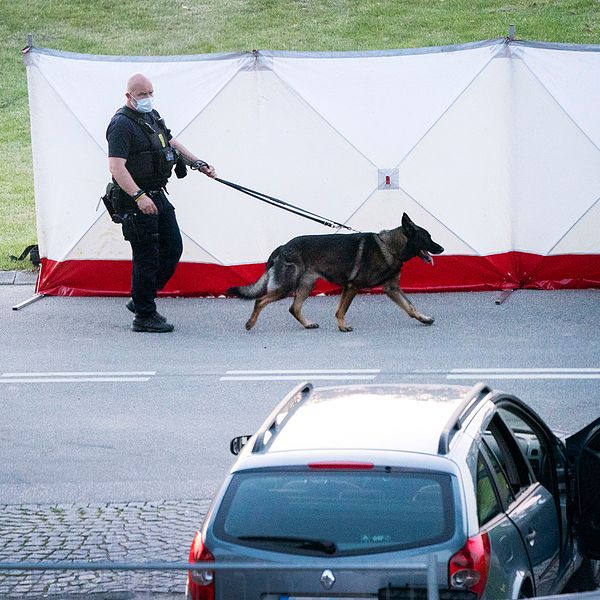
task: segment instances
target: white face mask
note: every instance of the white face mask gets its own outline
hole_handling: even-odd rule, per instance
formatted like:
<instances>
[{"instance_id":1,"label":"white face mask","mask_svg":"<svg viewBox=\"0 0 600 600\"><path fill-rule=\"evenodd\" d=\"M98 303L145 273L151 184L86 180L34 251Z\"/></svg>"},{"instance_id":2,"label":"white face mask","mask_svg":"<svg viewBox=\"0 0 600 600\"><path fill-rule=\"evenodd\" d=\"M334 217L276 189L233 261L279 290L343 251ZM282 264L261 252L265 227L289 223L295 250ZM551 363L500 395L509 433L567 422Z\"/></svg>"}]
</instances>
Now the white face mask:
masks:
<instances>
[{"instance_id":1,"label":"white face mask","mask_svg":"<svg viewBox=\"0 0 600 600\"><path fill-rule=\"evenodd\" d=\"M139 100L132 96L132 98L134 101L135 107L138 112L147 113L151 112L153 109L153 98L151 97L144 98Z\"/></svg>"}]
</instances>

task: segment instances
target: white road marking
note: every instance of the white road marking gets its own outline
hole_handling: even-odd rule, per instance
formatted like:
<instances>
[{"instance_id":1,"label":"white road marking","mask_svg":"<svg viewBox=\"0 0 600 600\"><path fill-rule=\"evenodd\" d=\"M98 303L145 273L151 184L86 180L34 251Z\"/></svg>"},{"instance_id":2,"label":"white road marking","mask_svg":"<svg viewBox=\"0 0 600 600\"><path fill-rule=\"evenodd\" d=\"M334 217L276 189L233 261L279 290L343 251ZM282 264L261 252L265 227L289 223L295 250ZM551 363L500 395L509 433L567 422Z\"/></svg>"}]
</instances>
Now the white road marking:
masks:
<instances>
[{"instance_id":1,"label":"white road marking","mask_svg":"<svg viewBox=\"0 0 600 600\"><path fill-rule=\"evenodd\" d=\"M228 370L225 374L232 375L271 374L336 374L347 373L351 374L366 373L372 373L376 374L380 373L381 369L303 369L291 370L285 369L283 370Z\"/></svg>"},{"instance_id":2,"label":"white road marking","mask_svg":"<svg viewBox=\"0 0 600 600\"><path fill-rule=\"evenodd\" d=\"M321 369L285 370L228 370L225 375L220 378L221 381L292 381L304 379L308 377L312 380L354 380L371 381L380 373L380 369Z\"/></svg>"},{"instance_id":3,"label":"white road marking","mask_svg":"<svg viewBox=\"0 0 600 600\"><path fill-rule=\"evenodd\" d=\"M156 371L143 371L121 372L111 372L99 371L81 372L25 372L3 373L0 377L47 377L58 376L56 377L69 376L151 376L156 374Z\"/></svg>"},{"instance_id":4,"label":"white road marking","mask_svg":"<svg viewBox=\"0 0 600 600\"><path fill-rule=\"evenodd\" d=\"M600 379L600 374L591 374L587 375L577 374L571 374L533 373L531 374L490 374L475 376L477 375L469 375L451 374L447 376L447 380L476 380L483 379L487 380L491 379L498 380L550 380L554 379L559 380L585 380Z\"/></svg>"},{"instance_id":5,"label":"white road marking","mask_svg":"<svg viewBox=\"0 0 600 600\"><path fill-rule=\"evenodd\" d=\"M466 379L496 379L513 380L522 379L526 380L557 379L573 380L578 379L600 379L600 368L544 368L481 368L453 369L447 376L447 380Z\"/></svg>"},{"instance_id":6,"label":"white road marking","mask_svg":"<svg viewBox=\"0 0 600 600\"><path fill-rule=\"evenodd\" d=\"M0 379L0 384L31 383L63 383L108 382L144 382L149 381L150 377L142 378L111 377L79 378L24 378Z\"/></svg>"},{"instance_id":7,"label":"white road marking","mask_svg":"<svg viewBox=\"0 0 600 600\"><path fill-rule=\"evenodd\" d=\"M356 380L371 381L375 379L377 375L367 376L337 375L287 375L276 375L270 376L267 375L263 376L224 376L219 379L222 381L299 381L310 377L311 380Z\"/></svg>"},{"instance_id":8,"label":"white road marking","mask_svg":"<svg viewBox=\"0 0 600 600\"><path fill-rule=\"evenodd\" d=\"M540 368L477 368L457 369L453 369L452 372L479 373L493 372L496 373L534 373L545 372L568 373L600 373L600 368L565 368L551 367L549 368L544 367Z\"/></svg>"},{"instance_id":9,"label":"white road marking","mask_svg":"<svg viewBox=\"0 0 600 600\"><path fill-rule=\"evenodd\" d=\"M79 383L102 382L145 382L149 380L151 376L155 375L156 371L111 372L71 372L16 372L2 373L0 376L0 384L33 383Z\"/></svg>"}]
</instances>

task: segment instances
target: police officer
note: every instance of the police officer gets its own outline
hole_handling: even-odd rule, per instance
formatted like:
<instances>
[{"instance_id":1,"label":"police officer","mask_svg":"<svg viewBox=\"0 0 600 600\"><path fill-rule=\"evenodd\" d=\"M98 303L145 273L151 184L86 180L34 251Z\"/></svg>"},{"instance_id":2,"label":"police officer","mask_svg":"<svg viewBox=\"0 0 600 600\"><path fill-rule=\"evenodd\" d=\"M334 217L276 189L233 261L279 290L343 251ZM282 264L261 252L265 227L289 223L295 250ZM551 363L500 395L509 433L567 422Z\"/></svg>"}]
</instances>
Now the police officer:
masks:
<instances>
[{"instance_id":1,"label":"police officer","mask_svg":"<svg viewBox=\"0 0 600 600\"><path fill-rule=\"evenodd\" d=\"M173 166L179 161L184 172L186 165L211 177L217 176L214 168L198 158L173 137L158 112L153 109L154 90L151 81L142 74L135 74L127 81L126 103L112 118L107 130L109 168L115 187L111 195L115 211L123 217L123 236L132 246L132 270L131 299L125 306L136 315L130 328L134 331L163 333L175 329L156 309L155 299L158 291L164 287L174 273L182 253L182 240L174 210L165 193L165 188Z\"/></svg>"}]
</instances>

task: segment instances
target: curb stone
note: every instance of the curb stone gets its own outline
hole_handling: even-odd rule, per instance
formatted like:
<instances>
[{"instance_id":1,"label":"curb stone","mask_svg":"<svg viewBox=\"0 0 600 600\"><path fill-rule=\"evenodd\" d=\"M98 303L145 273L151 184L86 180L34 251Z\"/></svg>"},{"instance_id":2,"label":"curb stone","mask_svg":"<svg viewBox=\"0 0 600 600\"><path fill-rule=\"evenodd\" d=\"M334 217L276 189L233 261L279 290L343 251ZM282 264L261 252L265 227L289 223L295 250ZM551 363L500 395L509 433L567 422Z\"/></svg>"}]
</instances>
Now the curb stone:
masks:
<instances>
[{"instance_id":1,"label":"curb stone","mask_svg":"<svg viewBox=\"0 0 600 600\"><path fill-rule=\"evenodd\" d=\"M36 281L37 281L38 271L0 271L0 285L35 285Z\"/></svg>"}]
</instances>

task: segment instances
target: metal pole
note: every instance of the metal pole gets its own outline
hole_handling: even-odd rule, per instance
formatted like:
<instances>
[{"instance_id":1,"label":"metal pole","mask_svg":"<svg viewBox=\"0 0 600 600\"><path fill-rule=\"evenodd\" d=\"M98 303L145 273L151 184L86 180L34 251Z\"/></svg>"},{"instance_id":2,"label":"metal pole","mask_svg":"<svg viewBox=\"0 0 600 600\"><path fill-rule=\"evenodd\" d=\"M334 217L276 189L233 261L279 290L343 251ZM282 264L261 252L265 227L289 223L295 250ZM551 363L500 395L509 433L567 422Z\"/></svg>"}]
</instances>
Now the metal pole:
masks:
<instances>
[{"instance_id":1,"label":"metal pole","mask_svg":"<svg viewBox=\"0 0 600 600\"><path fill-rule=\"evenodd\" d=\"M437 562L435 554L431 553L428 557L427 580L428 600L439 600L439 593L437 577Z\"/></svg>"},{"instance_id":2,"label":"metal pole","mask_svg":"<svg viewBox=\"0 0 600 600\"><path fill-rule=\"evenodd\" d=\"M12 307L12 310L19 310L41 299L46 296L44 294L36 293L34 296L29 299L22 302Z\"/></svg>"},{"instance_id":3,"label":"metal pole","mask_svg":"<svg viewBox=\"0 0 600 600\"><path fill-rule=\"evenodd\" d=\"M504 303L515 290L513 289L510 289L502 291L499 297L495 299L495 304L498 305Z\"/></svg>"},{"instance_id":4,"label":"metal pole","mask_svg":"<svg viewBox=\"0 0 600 600\"><path fill-rule=\"evenodd\" d=\"M190 570L231 571L243 570L248 571L319 571L328 568L334 571L359 571L363 572L387 570L414 576L423 575L427 572L429 581L430 563L387 564L367 563L362 562L341 564L329 563L325 560L297 564L292 566L288 563L226 562L205 562L197 563L175 562L121 563L114 562L70 561L44 562L0 562L0 573L7 571L21 572L32 571L186 571ZM430 596L430 600L437 600L437 597ZM435 587L437 593L437 581Z\"/></svg>"},{"instance_id":5,"label":"metal pole","mask_svg":"<svg viewBox=\"0 0 600 600\"><path fill-rule=\"evenodd\" d=\"M508 35L508 39L509 41L513 41L515 38L516 33L516 29L514 24L510 24L509 26Z\"/></svg>"}]
</instances>

